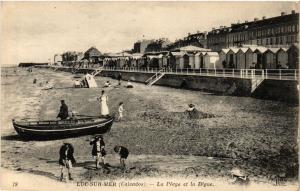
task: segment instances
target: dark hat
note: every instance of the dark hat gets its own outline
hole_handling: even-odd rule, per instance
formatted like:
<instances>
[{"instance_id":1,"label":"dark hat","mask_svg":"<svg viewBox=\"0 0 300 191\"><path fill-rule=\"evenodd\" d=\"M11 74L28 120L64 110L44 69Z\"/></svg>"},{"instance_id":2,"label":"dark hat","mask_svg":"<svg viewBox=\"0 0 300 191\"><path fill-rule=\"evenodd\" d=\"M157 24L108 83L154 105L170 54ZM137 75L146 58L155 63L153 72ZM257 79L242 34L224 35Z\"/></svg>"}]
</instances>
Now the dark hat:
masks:
<instances>
[{"instance_id":1,"label":"dark hat","mask_svg":"<svg viewBox=\"0 0 300 191\"><path fill-rule=\"evenodd\" d=\"M195 105L194 104L190 104L187 106L191 107L195 107Z\"/></svg>"}]
</instances>

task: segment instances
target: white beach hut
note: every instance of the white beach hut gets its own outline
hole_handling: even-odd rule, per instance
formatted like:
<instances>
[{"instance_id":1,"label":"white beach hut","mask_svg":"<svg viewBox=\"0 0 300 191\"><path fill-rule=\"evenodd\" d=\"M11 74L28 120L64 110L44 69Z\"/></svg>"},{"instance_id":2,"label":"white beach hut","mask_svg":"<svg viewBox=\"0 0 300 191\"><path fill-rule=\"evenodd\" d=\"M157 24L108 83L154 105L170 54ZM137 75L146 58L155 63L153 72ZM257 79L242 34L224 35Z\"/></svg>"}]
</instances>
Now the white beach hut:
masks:
<instances>
[{"instance_id":1,"label":"white beach hut","mask_svg":"<svg viewBox=\"0 0 300 191\"><path fill-rule=\"evenodd\" d=\"M216 52L207 52L204 56L204 62L205 68L214 68L212 69L220 68L220 66L218 64L219 58L219 54Z\"/></svg>"}]
</instances>

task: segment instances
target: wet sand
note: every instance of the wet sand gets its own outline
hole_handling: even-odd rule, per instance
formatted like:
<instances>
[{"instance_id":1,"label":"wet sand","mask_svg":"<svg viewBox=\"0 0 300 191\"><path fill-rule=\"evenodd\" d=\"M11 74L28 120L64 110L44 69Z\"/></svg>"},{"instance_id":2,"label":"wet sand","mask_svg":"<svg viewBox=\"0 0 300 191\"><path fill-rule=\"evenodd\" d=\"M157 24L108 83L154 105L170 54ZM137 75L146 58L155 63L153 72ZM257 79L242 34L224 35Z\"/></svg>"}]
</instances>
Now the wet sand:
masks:
<instances>
[{"instance_id":1,"label":"wet sand","mask_svg":"<svg viewBox=\"0 0 300 191\"><path fill-rule=\"evenodd\" d=\"M7 169L41 175L57 181L59 176L58 155L59 148L63 142L69 142L74 145L77 164L73 169L75 181L127 178L164 177L206 177L221 178L228 181L231 168L238 167L249 177L251 181L273 183L274 178L284 173L285 178L293 183L297 178L297 125L298 107L275 101L269 101L243 97L234 97L215 95L201 92L176 89L156 86L148 87L134 82L134 89L128 89L116 86L117 82L111 79L100 77L95 78L99 86L109 79L114 85L105 89L109 97L109 107L112 113L116 113L119 101L123 101L125 110L124 121L114 123L111 132L104 135L107 153L106 162L110 164L109 171L102 170L98 171L94 169L94 162L91 156L91 147L89 143L93 136L86 136L69 139L50 141L24 141L17 136L11 124L11 119L31 118L44 119L55 119L59 108L61 99L65 99L70 110L74 110L83 115L99 115L99 104L95 98L100 95L102 88L83 89L72 89L74 75L63 72L55 72L48 70L35 69L29 76L27 71L20 69L16 74L12 71L2 71L1 91L2 101L1 138L1 166ZM129 170L125 173L118 168L118 157L113 152L113 147L118 144L126 146L131 152L127 162ZM212 117L193 120L187 118L184 112L189 103L194 103L199 111ZM42 90L45 85L39 86L41 81L44 85L47 80L54 84L54 89ZM32 83L34 78L38 79L36 84Z\"/></svg>"}]
</instances>

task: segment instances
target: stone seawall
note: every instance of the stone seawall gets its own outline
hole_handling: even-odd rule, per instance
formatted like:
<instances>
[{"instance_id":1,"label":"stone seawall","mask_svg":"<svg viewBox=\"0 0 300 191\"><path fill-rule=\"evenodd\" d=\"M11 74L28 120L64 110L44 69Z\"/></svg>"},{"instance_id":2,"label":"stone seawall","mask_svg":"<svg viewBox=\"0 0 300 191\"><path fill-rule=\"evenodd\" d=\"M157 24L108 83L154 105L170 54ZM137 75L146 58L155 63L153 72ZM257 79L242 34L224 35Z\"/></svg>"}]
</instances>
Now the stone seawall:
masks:
<instances>
[{"instance_id":1,"label":"stone seawall","mask_svg":"<svg viewBox=\"0 0 300 191\"><path fill-rule=\"evenodd\" d=\"M233 95L244 96L250 96L251 92L251 80L247 79L229 78L210 76L184 75L174 74L165 74L159 81L154 84L157 85L166 86L170 87L197 90L212 92L219 94ZM139 82L143 83L155 73L146 73L126 72L122 72L122 80L130 80L135 82ZM102 71L101 75L114 78L116 79L119 73L115 71Z\"/></svg>"},{"instance_id":2,"label":"stone seawall","mask_svg":"<svg viewBox=\"0 0 300 191\"><path fill-rule=\"evenodd\" d=\"M265 79L254 92L251 92L252 83L251 79L245 79L228 77L202 76L196 75L169 74L165 74L155 85L167 86L169 87L180 88L212 92L216 94L239 96L251 96L257 98L275 100L299 104L299 92L297 89L298 82L293 80L279 80ZM121 71L123 72L115 71L103 71L98 75L109 77L116 79L120 72L123 80L130 80L134 82L138 82L143 83L152 76L155 74L153 73L135 72ZM94 71L93 69L79 69L76 73L90 73ZM59 68L55 70L68 72L72 72L73 69L69 68Z\"/></svg>"}]
</instances>

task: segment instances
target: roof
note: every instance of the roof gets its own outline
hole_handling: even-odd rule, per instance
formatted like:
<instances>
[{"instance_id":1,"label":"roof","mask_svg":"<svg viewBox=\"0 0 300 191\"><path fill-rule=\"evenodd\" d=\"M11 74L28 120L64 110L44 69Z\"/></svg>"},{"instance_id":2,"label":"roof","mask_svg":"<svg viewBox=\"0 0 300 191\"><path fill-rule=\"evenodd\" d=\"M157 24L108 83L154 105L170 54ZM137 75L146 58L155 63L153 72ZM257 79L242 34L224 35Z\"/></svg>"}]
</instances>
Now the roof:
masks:
<instances>
[{"instance_id":1,"label":"roof","mask_svg":"<svg viewBox=\"0 0 300 191\"><path fill-rule=\"evenodd\" d=\"M219 56L218 52L208 52L204 55L207 56Z\"/></svg>"},{"instance_id":2,"label":"roof","mask_svg":"<svg viewBox=\"0 0 300 191\"><path fill-rule=\"evenodd\" d=\"M133 54L132 55L133 60L134 59L138 59L144 56L142 55L144 54L135 53Z\"/></svg>"},{"instance_id":3,"label":"roof","mask_svg":"<svg viewBox=\"0 0 300 191\"><path fill-rule=\"evenodd\" d=\"M268 48L265 53L270 52L276 54L278 52L279 48Z\"/></svg>"},{"instance_id":4,"label":"roof","mask_svg":"<svg viewBox=\"0 0 300 191\"><path fill-rule=\"evenodd\" d=\"M255 51L258 52L263 53L267 51L267 48L265 47L257 47Z\"/></svg>"},{"instance_id":5,"label":"roof","mask_svg":"<svg viewBox=\"0 0 300 191\"><path fill-rule=\"evenodd\" d=\"M209 49L207 49L194 46L190 45L188 46L187 46L175 49L175 50L179 51L177 50L182 51L187 51L185 52L192 51L212 51Z\"/></svg>"},{"instance_id":6,"label":"roof","mask_svg":"<svg viewBox=\"0 0 300 191\"><path fill-rule=\"evenodd\" d=\"M236 53L239 51L239 48L230 48L230 49L227 53L231 52Z\"/></svg>"},{"instance_id":7,"label":"roof","mask_svg":"<svg viewBox=\"0 0 300 191\"><path fill-rule=\"evenodd\" d=\"M222 52L224 52L226 55L230 49L223 49L219 52L221 53Z\"/></svg>"},{"instance_id":8,"label":"roof","mask_svg":"<svg viewBox=\"0 0 300 191\"><path fill-rule=\"evenodd\" d=\"M90 55L95 56L102 56L102 54L96 47L92 47L90 48L83 54L86 55L88 54L90 57Z\"/></svg>"},{"instance_id":9,"label":"roof","mask_svg":"<svg viewBox=\"0 0 300 191\"><path fill-rule=\"evenodd\" d=\"M287 52L288 48L282 48L282 46L279 50L279 51L283 50L281 51Z\"/></svg>"},{"instance_id":10,"label":"roof","mask_svg":"<svg viewBox=\"0 0 300 191\"><path fill-rule=\"evenodd\" d=\"M172 55L176 57L180 57L185 55L187 53L181 52L171 52Z\"/></svg>"},{"instance_id":11,"label":"roof","mask_svg":"<svg viewBox=\"0 0 300 191\"><path fill-rule=\"evenodd\" d=\"M249 48L241 48L237 51L239 52L246 53L248 49Z\"/></svg>"}]
</instances>

